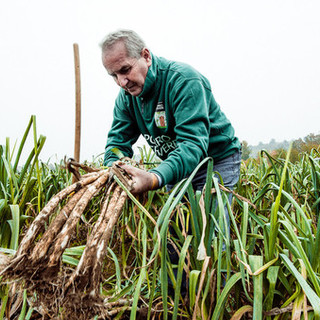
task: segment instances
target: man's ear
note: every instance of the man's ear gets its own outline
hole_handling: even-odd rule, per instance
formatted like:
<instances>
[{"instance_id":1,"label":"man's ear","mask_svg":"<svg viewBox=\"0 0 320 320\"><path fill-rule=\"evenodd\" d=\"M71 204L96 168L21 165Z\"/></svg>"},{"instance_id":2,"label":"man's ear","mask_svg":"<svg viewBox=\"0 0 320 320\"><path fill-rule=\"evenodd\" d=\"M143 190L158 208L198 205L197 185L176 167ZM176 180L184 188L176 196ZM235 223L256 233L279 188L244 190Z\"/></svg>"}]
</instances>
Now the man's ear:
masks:
<instances>
[{"instance_id":1,"label":"man's ear","mask_svg":"<svg viewBox=\"0 0 320 320\"><path fill-rule=\"evenodd\" d=\"M145 59L147 63L148 67L151 66L152 60L151 54L148 48L143 48L141 52L141 57Z\"/></svg>"}]
</instances>

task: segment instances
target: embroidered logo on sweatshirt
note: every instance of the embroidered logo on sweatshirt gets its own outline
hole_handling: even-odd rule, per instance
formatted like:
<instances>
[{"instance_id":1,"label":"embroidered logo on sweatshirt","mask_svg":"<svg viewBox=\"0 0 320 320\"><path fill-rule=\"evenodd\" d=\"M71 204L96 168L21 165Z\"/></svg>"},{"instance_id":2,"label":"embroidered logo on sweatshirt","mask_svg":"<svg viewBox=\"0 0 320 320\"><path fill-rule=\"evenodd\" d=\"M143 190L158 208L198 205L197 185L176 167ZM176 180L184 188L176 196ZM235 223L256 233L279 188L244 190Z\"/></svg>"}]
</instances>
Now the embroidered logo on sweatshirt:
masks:
<instances>
[{"instance_id":1,"label":"embroidered logo on sweatshirt","mask_svg":"<svg viewBox=\"0 0 320 320\"><path fill-rule=\"evenodd\" d=\"M165 110L163 103L164 102L158 102L155 112L155 114L154 116L156 125L158 128L162 128L162 129L167 127L167 122Z\"/></svg>"}]
</instances>

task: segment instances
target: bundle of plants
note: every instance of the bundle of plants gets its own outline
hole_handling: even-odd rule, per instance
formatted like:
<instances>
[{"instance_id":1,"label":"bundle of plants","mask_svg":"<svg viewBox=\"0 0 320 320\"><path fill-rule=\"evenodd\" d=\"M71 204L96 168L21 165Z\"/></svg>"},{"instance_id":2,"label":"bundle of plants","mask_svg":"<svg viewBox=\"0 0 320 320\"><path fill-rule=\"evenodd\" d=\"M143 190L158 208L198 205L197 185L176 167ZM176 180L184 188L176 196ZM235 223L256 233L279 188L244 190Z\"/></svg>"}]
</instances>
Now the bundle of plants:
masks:
<instances>
[{"instance_id":1,"label":"bundle of plants","mask_svg":"<svg viewBox=\"0 0 320 320\"><path fill-rule=\"evenodd\" d=\"M33 221L22 240L15 255L3 266L0 274L3 280L20 282L30 294L37 297L36 302L41 313L51 318L57 316L63 309L63 316L69 318L87 319L96 314L108 314L107 306L99 295L99 286L101 278L102 264L107 252L108 242L128 195L117 183L114 178L115 175L129 191L133 180L116 164L110 169L97 169L78 164L70 159L67 166L78 180L55 195L54 195ZM101 212L92 230L81 258L76 269L69 269L61 265L62 256L76 230L76 226L90 201L97 195L102 196ZM86 172L81 176L79 172L79 167Z\"/></svg>"}]
</instances>

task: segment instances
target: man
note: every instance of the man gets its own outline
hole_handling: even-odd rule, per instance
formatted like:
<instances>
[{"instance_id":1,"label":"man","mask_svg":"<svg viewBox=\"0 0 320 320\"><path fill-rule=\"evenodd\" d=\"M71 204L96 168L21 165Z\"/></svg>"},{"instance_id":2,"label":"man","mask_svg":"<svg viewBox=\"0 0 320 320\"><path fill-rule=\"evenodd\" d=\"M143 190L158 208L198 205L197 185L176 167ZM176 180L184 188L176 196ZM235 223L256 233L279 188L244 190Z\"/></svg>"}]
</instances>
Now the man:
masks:
<instances>
[{"instance_id":1,"label":"man","mask_svg":"<svg viewBox=\"0 0 320 320\"><path fill-rule=\"evenodd\" d=\"M133 156L132 146L142 134L157 156L163 160L158 167L148 172L128 165L124 166L125 170L131 175L134 181L134 187L133 192L137 194L159 188L165 185L173 185L184 178L189 176L202 159L208 156L212 157L214 161L214 170L219 172L226 187L233 188L238 179L241 157L241 146L239 141L234 135L234 130L230 122L220 109L213 96L209 82L206 78L190 66L182 63L167 60L152 54L143 41L133 30L119 30L108 35L102 43L102 62L107 71L121 88L115 103L112 127L108 135L104 161L105 166L109 166L119 158L111 151L115 147L120 149L124 155L129 157ZM204 167L196 176L193 182L195 189L201 190L205 184L206 170Z\"/></svg>"}]
</instances>

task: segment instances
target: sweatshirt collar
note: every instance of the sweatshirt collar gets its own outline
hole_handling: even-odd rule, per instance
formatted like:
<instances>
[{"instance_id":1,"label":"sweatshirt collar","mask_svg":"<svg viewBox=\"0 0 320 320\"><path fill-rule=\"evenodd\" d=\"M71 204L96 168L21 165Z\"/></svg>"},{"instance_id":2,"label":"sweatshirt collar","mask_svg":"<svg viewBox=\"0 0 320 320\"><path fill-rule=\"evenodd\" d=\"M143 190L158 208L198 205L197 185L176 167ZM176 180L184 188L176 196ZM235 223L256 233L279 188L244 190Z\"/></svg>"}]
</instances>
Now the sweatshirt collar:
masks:
<instances>
[{"instance_id":1,"label":"sweatshirt collar","mask_svg":"<svg viewBox=\"0 0 320 320\"><path fill-rule=\"evenodd\" d=\"M152 61L151 65L148 70L145 81L143 89L139 96L140 98L144 98L148 96L150 92L152 92L156 85L157 73L157 57L155 56L151 53Z\"/></svg>"}]
</instances>

